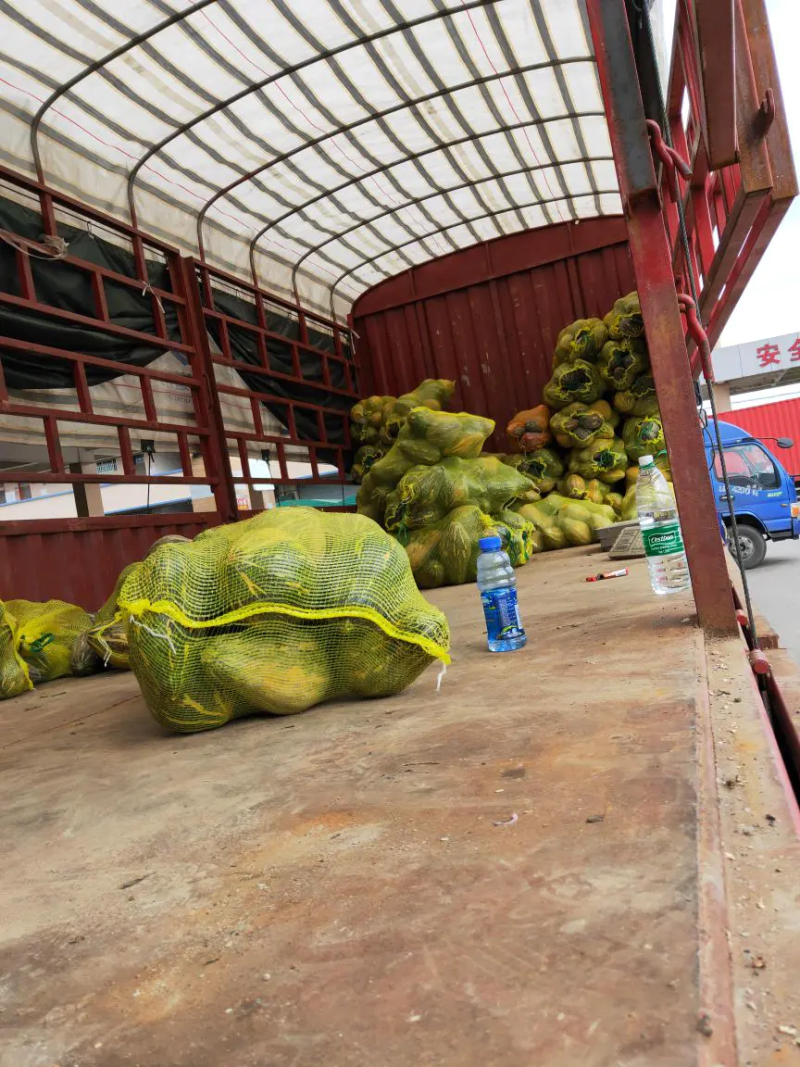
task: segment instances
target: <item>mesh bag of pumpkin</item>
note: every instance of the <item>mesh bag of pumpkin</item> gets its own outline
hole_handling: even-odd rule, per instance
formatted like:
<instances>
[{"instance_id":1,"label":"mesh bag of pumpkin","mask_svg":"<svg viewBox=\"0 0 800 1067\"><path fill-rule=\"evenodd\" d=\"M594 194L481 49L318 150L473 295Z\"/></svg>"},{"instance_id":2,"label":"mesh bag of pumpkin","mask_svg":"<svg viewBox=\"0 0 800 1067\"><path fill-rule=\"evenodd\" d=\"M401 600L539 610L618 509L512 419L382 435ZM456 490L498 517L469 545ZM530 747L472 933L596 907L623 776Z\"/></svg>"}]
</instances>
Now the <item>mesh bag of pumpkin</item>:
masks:
<instances>
[{"instance_id":1,"label":"mesh bag of pumpkin","mask_svg":"<svg viewBox=\"0 0 800 1067\"><path fill-rule=\"evenodd\" d=\"M61 601L34 602L22 599L0 601L0 700L18 696L39 684L72 675L78 676L92 673L100 667L100 661L85 640L93 618L81 607Z\"/></svg>"},{"instance_id":2,"label":"mesh bag of pumpkin","mask_svg":"<svg viewBox=\"0 0 800 1067\"><path fill-rule=\"evenodd\" d=\"M502 509L492 517L473 504L455 508L443 518L433 523L406 532L397 538L405 547L417 585L424 589L474 582L477 576L477 560L480 553L479 540L493 533L500 537L514 567L520 567L545 547L540 532L521 515L510 509Z\"/></svg>"},{"instance_id":3,"label":"mesh bag of pumpkin","mask_svg":"<svg viewBox=\"0 0 800 1067\"><path fill-rule=\"evenodd\" d=\"M117 595L118 612L126 621L129 659L151 713L160 723L177 732L193 732L217 727L251 713L292 714L331 699L385 696L405 689L436 659L448 663L449 633L446 617L418 593L405 550L388 534L364 516L324 513L306 507L265 511L250 520L208 530L189 543L161 545L127 574Z\"/></svg>"},{"instance_id":4,"label":"mesh bag of pumpkin","mask_svg":"<svg viewBox=\"0 0 800 1067\"><path fill-rule=\"evenodd\" d=\"M567 546L589 545L596 540L597 531L618 521L618 517L613 507L607 504L597 503L587 498L578 500L555 493L551 493L538 503L518 505L515 510L527 521L535 525L540 532L546 548L555 549Z\"/></svg>"},{"instance_id":5,"label":"mesh bag of pumpkin","mask_svg":"<svg viewBox=\"0 0 800 1067\"><path fill-rule=\"evenodd\" d=\"M437 412L421 406L410 411L388 453L373 464L365 475L357 495L357 511L383 525L389 496L394 492L405 475L414 467L431 466L446 458L472 459L479 456L485 442L495 428L492 420L465 413Z\"/></svg>"},{"instance_id":6,"label":"mesh bag of pumpkin","mask_svg":"<svg viewBox=\"0 0 800 1067\"><path fill-rule=\"evenodd\" d=\"M387 396L372 396L358 401L351 409L351 435L354 442L361 446L367 445L379 446L384 453L399 433L411 411L421 406L436 411L444 409L454 392L455 382L443 379L426 379L414 390L399 397ZM356 467L363 464L356 458Z\"/></svg>"}]
</instances>

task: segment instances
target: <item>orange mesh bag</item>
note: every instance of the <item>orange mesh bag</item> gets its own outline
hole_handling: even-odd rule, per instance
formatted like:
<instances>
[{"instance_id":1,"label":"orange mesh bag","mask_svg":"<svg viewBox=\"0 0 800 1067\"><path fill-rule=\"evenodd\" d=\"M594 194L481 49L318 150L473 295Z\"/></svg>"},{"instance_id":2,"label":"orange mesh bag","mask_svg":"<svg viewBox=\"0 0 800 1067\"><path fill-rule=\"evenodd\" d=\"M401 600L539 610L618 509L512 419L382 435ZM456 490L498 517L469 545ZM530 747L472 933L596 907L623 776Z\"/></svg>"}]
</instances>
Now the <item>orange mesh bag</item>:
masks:
<instances>
[{"instance_id":1,"label":"orange mesh bag","mask_svg":"<svg viewBox=\"0 0 800 1067\"><path fill-rule=\"evenodd\" d=\"M513 565L522 566L541 547L534 535L533 526L515 512L503 511L492 518L474 506L463 506L452 510L438 522L405 533L399 540L404 544L417 583L420 589L475 582L477 574L477 561L481 551L479 544L480 539L494 532L500 537Z\"/></svg>"},{"instance_id":2,"label":"orange mesh bag","mask_svg":"<svg viewBox=\"0 0 800 1067\"><path fill-rule=\"evenodd\" d=\"M551 413L547 405L542 404L532 408L518 412L508 424L506 430L511 450L515 452L531 452L547 446L552 439L550 424Z\"/></svg>"}]
</instances>

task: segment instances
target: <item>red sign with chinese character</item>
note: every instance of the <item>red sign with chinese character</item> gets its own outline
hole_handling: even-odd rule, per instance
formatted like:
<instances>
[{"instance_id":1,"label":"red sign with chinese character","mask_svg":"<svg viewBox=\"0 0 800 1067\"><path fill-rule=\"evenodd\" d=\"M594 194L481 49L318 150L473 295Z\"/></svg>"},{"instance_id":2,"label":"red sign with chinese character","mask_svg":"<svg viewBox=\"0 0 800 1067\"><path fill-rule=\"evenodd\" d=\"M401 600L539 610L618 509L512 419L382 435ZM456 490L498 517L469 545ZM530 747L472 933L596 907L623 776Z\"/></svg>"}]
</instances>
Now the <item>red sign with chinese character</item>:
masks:
<instances>
[{"instance_id":1,"label":"red sign with chinese character","mask_svg":"<svg viewBox=\"0 0 800 1067\"><path fill-rule=\"evenodd\" d=\"M778 345L767 343L756 350L756 354L759 360L760 366L763 368L773 365L780 365L780 349Z\"/></svg>"}]
</instances>

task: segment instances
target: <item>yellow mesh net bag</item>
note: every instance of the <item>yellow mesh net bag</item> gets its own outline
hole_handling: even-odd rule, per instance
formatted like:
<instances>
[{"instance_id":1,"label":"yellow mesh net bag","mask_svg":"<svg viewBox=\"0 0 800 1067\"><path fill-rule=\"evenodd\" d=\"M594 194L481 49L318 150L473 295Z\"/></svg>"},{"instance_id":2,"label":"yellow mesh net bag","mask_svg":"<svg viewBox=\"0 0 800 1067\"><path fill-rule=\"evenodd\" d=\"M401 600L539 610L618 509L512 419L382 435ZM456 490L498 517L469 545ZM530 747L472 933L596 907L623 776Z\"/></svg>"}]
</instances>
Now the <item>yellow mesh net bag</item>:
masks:
<instances>
[{"instance_id":1,"label":"yellow mesh net bag","mask_svg":"<svg viewBox=\"0 0 800 1067\"><path fill-rule=\"evenodd\" d=\"M408 416L416 408L422 407L435 411L441 411L453 396L455 389L455 381L443 379L426 379L412 391L399 397L385 416L381 430L381 439L389 443L396 439Z\"/></svg>"},{"instance_id":2,"label":"yellow mesh net bag","mask_svg":"<svg viewBox=\"0 0 800 1067\"><path fill-rule=\"evenodd\" d=\"M17 648L17 623L7 604L0 602L0 699L6 699L17 696L33 688L25 662L20 655Z\"/></svg>"},{"instance_id":3,"label":"yellow mesh net bag","mask_svg":"<svg viewBox=\"0 0 800 1067\"><path fill-rule=\"evenodd\" d=\"M603 321L608 330L611 340L619 340L626 337L638 338L644 335L644 326L640 303L637 290L617 299Z\"/></svg>"},{"instance_id":4,"label":"yellow mesh net bag","mask_svg":"<svg viewBox=\"0 0 800 1067\"><path fill-rule=\"evenodd\" d=\"M112 594L96 614L92 625L87 634L87 639L90 646L107 667L123 670L130 669L128 642L126 621L118 605L119 593L127 577L139 567L140 563L136 562L129 565L119 575Z\"/></svg>"},{"instance_id":5,"label":"yellow mesh net bag","mask_svg":"<svg viewBox=\"0 0 800 1067\"><path fill-rule=\"evenodd\" d=\"M130 670L127 616L119 607L119 594L126 579L140 566L140 562L134 562L125 567L118 577L111 595L95 615L93 623L87 634L87 643L105 667L121 670ZM171 534L158 539L150 546L145 558L163 544L188 543L189 539L181 535Z\"/></svg>"},{"instance_id":6,"label":"yellow mesh net bag","mask_svg":"<svg viewBox=\"0 0 800 1067\"><path fill-rule=\"evenodd\" d=\"M119 593L125 584L126 578L142 565L138 562L128 564L119 575L109 598L97 613L86 637L86 642L100 661L103 667L110 667L116 670L130 670L130 658L128 654L128 620L125 613L119 605ZM145 559L162 544L188 544L190 539L177 534L168 534L149 546Z\"/></svg>"},{"instance_id":7,"label":"yellow mesh net bag","mask_svg":"<svg viewBox=\"0 0 800 1067\"><path fill-rule=\"evenodd\" d=\"M435 523L407 532L397 540L405 547L418 587L426 589L475 582L477 575L477 562L480 552L479 540L491 534L499 535L514 567L521 566L538 550L532 524L513 512L505 510L495 517L489 516L475 506L462 506L453 510L444 518Z\"/></svg>"},{"instance_id":8,"label":"yellow mesh net bag","mask_svg":"<svg viewBox=\"0 0 800 1067\"><path fill-rule=\"evenodd\" d=\"M496 456L483 456L465 460L454 455L431 466L417 466L410 469L399 482L397 489L388 495L384 519L387 530L401 532L431 525L442 519L455 508L472 505L489 514L493 514L518 499L532 500L539 499L540 494L531 478L503 462Z\"/></svg>"},{"instance_id":9,"label":"yellow mesh net bag","mask_svg":"<svg viewBox=\"0 0 800 1067\"><path fill-rule=\"evenodd\" d=\"M374 444L378 442L381 428L388 414L394 406L397 398L390 396L373 396L358 401L351 409L351 434L353 441L365 444Z\"/></svg>"},{"instance_id":10,"label":"yellow mesh net bag","mask_svg":"<svg viewBox=\"0 0 800 1067\"><path fill-rule=\"evenodd\" d=\"M406 472L416 465L432 465L449 456L467 458L479 456L486 440L494 430L495 424L492 420L466 413L452 413L433 411L423 406L411 411L388 453L374 464L365 475L357 496L358 511L379 523L383 523L388 495L394 490Z\"/></svg>"},{"instance_id":11,"label":"yellow mesh net bag","mask_svg":"<svg viewBox=\"0 0 800 1067\"><path fill-rule=\"evenodd\" d=\"M152 714L162 724L181 733L219 727L234 718L253 713L292 714L329 699L385 696L405 689L435 658L449 663L449 632L446 617L419 594L404 549L373 522L360 515L324 513L306 507L266 511L247 521L209 530L190 543L162 545L125 579L118 604L127 617L131 664Z\"/></svg>"},{"instance_id":12,"label":"yellow mesh net bag","mask_svg":"<svg viewBox=\"0 0 800 1067\"><path fill-rule=\"evenodd\" d=\"M0 641L3 664L0 669L3 679L0 696L6 697L15 695L38 684L71 675L91 673L97 666L96 658L86 648L83 642L92 621L91 616L80 607L57 600L40 603L19 599L7 601L3 607ZM28 683L20 689L19 669L23 672Z\"/></svg>"}]
</instances>

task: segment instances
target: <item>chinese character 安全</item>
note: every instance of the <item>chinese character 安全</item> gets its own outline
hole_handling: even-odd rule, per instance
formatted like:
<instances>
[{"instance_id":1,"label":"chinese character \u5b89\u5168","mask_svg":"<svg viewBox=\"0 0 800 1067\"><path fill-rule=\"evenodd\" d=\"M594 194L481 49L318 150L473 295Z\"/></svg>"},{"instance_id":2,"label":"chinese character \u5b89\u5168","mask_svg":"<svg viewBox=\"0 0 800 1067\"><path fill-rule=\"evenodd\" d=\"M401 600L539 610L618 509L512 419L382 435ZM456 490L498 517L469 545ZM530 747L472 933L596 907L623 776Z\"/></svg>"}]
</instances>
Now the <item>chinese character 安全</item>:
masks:
<instances>
[{"instance_id":1,"label":"chinese character \u5b89\u5168","mask_svg":"<svg viewBox=\"0 0 800 1067\"><path fill-rule=\"evenodd\" d=\"M766 343L755 351L759 360L760 366L764 368L770 365L780 365L780 349L778 345Z\"/></svg>"}]
</instances>

